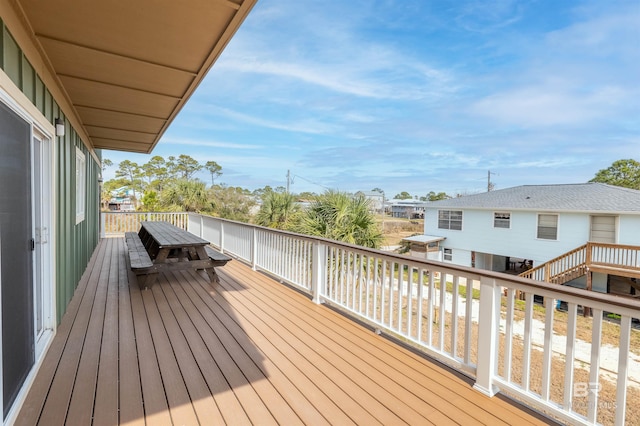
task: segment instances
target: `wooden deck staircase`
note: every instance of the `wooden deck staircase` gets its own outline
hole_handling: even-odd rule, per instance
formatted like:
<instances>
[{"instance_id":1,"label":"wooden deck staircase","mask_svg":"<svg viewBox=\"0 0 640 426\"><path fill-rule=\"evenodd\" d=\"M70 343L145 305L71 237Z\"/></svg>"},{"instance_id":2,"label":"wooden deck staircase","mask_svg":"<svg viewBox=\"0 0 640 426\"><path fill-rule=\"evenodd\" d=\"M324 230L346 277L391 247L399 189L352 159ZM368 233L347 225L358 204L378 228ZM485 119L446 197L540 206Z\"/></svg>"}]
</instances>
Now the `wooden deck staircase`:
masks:
<instances>
[{"instance_id":1,"label":"wooden deck staircase","mask_svg":"<svg viewBox=\"0 0 640 426\"><path fill-rule=\"evenodd\" d=\"M521 277L558 284L563 284L585 275L589 272L598 272L630 278L640 278L640 246L636 246L606 243L589 242L583 245L520 274Z\"/></svg>"}]
</instances>

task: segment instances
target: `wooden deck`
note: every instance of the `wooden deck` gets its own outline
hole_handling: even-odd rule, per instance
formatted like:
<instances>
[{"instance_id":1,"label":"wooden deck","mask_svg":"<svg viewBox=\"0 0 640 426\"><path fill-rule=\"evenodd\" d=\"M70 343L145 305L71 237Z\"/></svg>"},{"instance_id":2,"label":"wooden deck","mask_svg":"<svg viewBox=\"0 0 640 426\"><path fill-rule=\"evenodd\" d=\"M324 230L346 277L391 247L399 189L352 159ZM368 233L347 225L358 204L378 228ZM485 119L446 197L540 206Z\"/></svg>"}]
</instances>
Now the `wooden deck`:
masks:
<instances>
[{"instance_id":1,"label":"wooden deck","mask_svg":"<svg viewBox=\"0 0 640 426\"><path fill-rule=\"evenodd\" d=\"M212 286L205 276L191 270L162 273L153 289L140 291L128 266L123 238L102 239L65 315L43 365L19 415L17 425L67 425L162 424L188 425L205 424L367 424L438 424L518 424L545 424L549 421L501 397L488 398L474 390L468 380L376 334L328 308L313 304L308 298L234 260L218 270L221 284Z\"/></svg>"}]
</instances>

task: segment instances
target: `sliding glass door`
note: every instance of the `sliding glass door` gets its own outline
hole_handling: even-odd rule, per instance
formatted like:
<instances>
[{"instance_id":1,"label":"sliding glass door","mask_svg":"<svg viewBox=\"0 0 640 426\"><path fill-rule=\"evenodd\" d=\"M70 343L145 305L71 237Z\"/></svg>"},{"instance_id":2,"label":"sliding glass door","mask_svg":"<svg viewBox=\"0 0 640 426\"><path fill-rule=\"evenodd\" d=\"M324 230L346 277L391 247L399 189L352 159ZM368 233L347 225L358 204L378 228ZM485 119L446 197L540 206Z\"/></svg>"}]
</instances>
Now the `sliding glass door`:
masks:
<instances>
[{"instance_id":1,"label":"sliding glass door","mask_svg":"<svg viewBox=\"0 0 640 426\"><path fill-rule=\"evenodd\" d=\"M35 361L34 310L34 282L33 278L35 241L33 231L31 164L31 125L0 101L0 285L2 332L2 384L4 416L8 413Z\"/></svg>"}]
</instances>

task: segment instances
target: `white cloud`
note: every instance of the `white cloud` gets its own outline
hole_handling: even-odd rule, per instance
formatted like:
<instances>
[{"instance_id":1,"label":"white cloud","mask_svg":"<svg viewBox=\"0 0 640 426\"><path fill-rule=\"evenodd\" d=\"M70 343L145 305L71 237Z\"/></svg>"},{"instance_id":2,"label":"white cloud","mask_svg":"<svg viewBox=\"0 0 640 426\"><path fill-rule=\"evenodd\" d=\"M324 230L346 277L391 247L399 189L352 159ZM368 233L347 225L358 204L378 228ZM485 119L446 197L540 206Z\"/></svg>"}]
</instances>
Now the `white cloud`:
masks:
<instances>
[{"instance_id":1,"label":"white cloud","mask_svg":"<svg viewBox=\"0 0 640 426\"><path fill-rule=\"evenodd\" d=\"M161 141L162 145L182 145L217 148L238 149L248 150L261 149L264 147L258 145L235 143L223 142L198 139L168 137L164 137Z\"/></svg>"},{"instance_id":2,"label":"white cloud","mask_svg":"<svg viewBox=\"0 0 640 426\"><path fill-rule=\"evenodd\" d=\"M618 87L601 87L590 92L553 85L540 85L528 87L517 88L488 96L472 104L469 111L473 114L494 119L503 123L526 127L533 127L563 125L572 125L591 126L596 121L606 119L615 113L616 107L626 107L628 101L634 101L629 98L630 93L622 88Z\"/></svg>"},{"instance_id":3,"label":"white cloud","mask_svg":"<svg viewBox=\"0 0 640 426\"><path fill-rule=\"evenodd\" d=\"M481 33L489 33L516 23L522 19L522 8L526 2L519 0L484 0L480 1L473 1L462 4L458 15L455 19L456 23L467 31Z\"/></svg>"},{"instance_id":4,"label":"white cloud","mask_svg":"<svg viewBox=\"0 0 640 426\"><path fill-rule=\"evenodd\" d=\"M287 123L270 119L262 118L252 115L243 113L226 108L218 107L210 107L209 111L214 112L225 117L241 122L257 126L293 132L316 134L325 134L334 132L339 129L339 125L326 123L312 118L288 122Z\"/></svg>"}]
</instances>

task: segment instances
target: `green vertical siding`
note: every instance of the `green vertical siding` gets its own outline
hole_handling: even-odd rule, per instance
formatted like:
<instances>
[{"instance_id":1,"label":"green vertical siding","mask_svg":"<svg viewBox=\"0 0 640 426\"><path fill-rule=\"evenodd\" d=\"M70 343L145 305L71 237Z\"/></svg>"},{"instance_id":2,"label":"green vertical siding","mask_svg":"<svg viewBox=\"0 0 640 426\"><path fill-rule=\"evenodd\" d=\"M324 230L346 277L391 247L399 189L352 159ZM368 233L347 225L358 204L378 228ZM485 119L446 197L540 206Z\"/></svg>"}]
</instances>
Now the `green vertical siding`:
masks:
<instances>
[{"instance_id":1,"label":"green vertical siding","mask_svg":"<svg viewBox=\"0 0 640 426\"><path fill-rule=\"evenodd\" d=\"M75 130L68 122L51 93L24 54L0 19L0 66L14 83L52 124L57 117L65 120L66 128L65 137L55 137L52 143L55 147L56 159L55 193L51 198L56 200L57 210L55 227L57 237L55 249L57 262L56 267L56 296L58 323L64 313L79 281L99 240L99 200L98 179L100 172L99 164L92 157ZM84 152L86 161L86 194L85 219L76 225L76 162L76 146Z\"/></svg>"}]
</instances>

